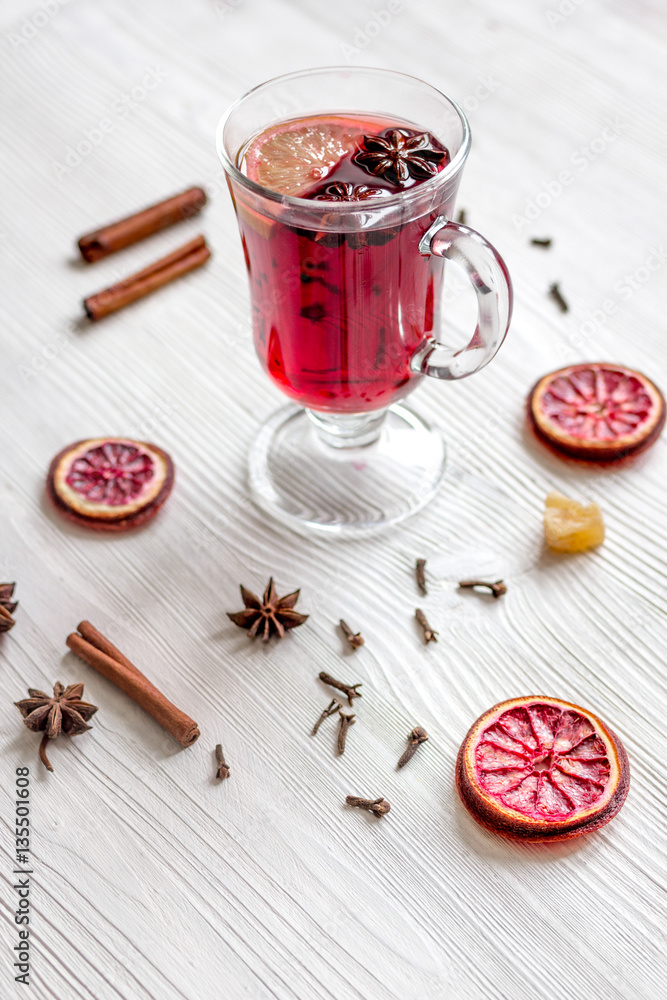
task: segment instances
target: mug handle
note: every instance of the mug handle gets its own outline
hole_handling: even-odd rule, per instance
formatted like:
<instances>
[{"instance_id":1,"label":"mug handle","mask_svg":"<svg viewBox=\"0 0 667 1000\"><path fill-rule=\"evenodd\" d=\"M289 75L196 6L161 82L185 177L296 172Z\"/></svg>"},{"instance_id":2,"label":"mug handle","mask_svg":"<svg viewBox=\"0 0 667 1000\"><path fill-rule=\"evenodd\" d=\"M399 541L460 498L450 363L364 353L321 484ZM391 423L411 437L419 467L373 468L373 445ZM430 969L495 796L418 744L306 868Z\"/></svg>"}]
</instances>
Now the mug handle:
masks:
<instances>
[{"instance_id":1,"label":"mug handle","mask_svg":"<svg viewBox=\"0 0 667 1000\"><path fill-rule=\"evenodd\" d=\"M512 284L505 262L492 245L476 231L439 216L423 236L419 244L419 252L424 256L433 255L451 260L464 269L477 296L478 313L477 326L472 338L466 347L456 350L429 338L413 355L410 366L412 370L439 379L451 380L466 377L480 370L495 356L504 339L510 324L513 298Z\"/></svg>"}]
</instances>

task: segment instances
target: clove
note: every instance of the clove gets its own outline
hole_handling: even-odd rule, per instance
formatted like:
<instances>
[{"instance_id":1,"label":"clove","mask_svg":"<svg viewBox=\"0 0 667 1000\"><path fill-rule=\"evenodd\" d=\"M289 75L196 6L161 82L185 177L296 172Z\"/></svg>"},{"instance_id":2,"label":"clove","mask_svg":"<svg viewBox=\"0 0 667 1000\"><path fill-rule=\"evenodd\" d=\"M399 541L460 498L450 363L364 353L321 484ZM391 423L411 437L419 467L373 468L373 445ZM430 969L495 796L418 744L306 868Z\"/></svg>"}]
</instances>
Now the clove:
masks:
<instances>
[{"instance_id":1,"label":"clove","mask_svg":"<svg viewBox=\"0 0 667 1000\"><path fill-rule=\"evenodd\" d=\"M466 210L463 208L459 211L456 222L461 225L466 225L466 221L467 217L466 214Z\"/></svg>"},{"instance_id":2,"label":"clove","mask_svg":"<svg viewBox=\"0 0 667 1000\"><path fill-rule=\"evenodd\" d=\"M354 796L346 796L346 803L351 806L365 809L371 812L379 818L387 814L390 810L390 804L382 797L372 800Z\"/></svg>"},{"instance_id":3,"label":"clove","mask_svg":"<svg viewBox=\"0 0 667 1000\"><path fill-rule=\"evenodd\" d=\"M216 777L221 780L229 778L230 774L230 769L225 760L221 744L215 746L215 755L217 764Z\"/></svg>"},{"instance_id":4,"label":"clove","mask_svg":"<svg viewBox=\"0 0 667 1000\"><path fill-rule=\"evenodd\" d=\"M341 703L336 699L332 699L330 703L322 712L312 729L311 736L315 736L324 720L339 711L342 707Z\"/></svg>"},{"instance_id":5,"label":"clove","mask_svg":"<svg viewBox=\"0 0 667 1000\"><path fill-rule=\"evenodd\" d=\"M325 683L343 692L347 697L350 707L355 697L361 697L361 693L356 689L362 685L361 682L354 685L349 685L335 679L328 673L321 671L318 678Z\"/></svg>"},{"instance_id":6,"label":"clove","mask_svg":"<svg viewBox=\"0 0 667 1000\"><path fill-rule=\"evenodd\" d=\"M415 727L408 736L408 745L398 762L397 767L401 768L407 764L413 757L420 744L428 740L428 735L422 727Z\"/></svg>"},{"instance_id":7,"label":"clove","mask_svg":"<svg viewBox=\"0 0 667 1000\"><path fill-rule=\"evenodd\" d=\"M433 642L437 642L437 638L438 632L432 629L428 622L424 613L421 609L417 608L415 611L415 616L423 630L425 643Z\"/></svg>"},{"instance_id":8,"label":"clove","mask_svg":"<svg viewBox=\"0 0 667 1000\"><path fill-rule=\"evenodd\" d=\"M552 244L552 238L533 238L529 241L531 245L544 248L550 248Z\"/></svg>"},{"instance_id":9,"label":"clove","mask_svg":"<svg viewBox=\"0 0 667 1000\"><path fill-rule=\"evenodd\" d=\"M494 582L490 582L475 580L469 580L459 581L458 586L462 589L470 589L479 587L486 588L491 592L494 598L499 598L507 592L507 588L502 579Z\"/></svg>"},{"instance_id":10,"label":"clove","mask_svg":"<svg viewBox=\"0 0 667 1000\"><path fill-rule=\"evenodd\" d=\"M549 295L558 306L560 310L564 313L569 311L569 306L561 292L558 283L554 283L549 288Z\"/></svg>"},{"instance_id":11,"label":"clove","mask_svg":"<svg viewBox=\"0 0 667 1000\"><path fill-rule=\"evenodd\" d=\"M425 571L426 559L416 559L416 579L418 587L422 594L427 595L427 590L425 578Z\"/></svg>"},{"instance_id":12,"label":"clove","mask_svg":"<svg viewBox=\"0 0 667 1000\"><path fill-rule=\"evenodd\" d=\"M360 632L354 633L347 623L341 619L340 622L340 626L346 638L354 650L365 644Z\"/></svg>"},{"instance_id":13,"label":"clove","mask_svg":"<svg viewBox=\"0 0 667 1000\"><path fill-rule=\"evenodd\" d=\"M340 727L337 742L337 751L340 756L345 752L347 734L350 726L354 724L355 720L355 714L346 714L340 711Z\"/></svg>"}]
</instances>

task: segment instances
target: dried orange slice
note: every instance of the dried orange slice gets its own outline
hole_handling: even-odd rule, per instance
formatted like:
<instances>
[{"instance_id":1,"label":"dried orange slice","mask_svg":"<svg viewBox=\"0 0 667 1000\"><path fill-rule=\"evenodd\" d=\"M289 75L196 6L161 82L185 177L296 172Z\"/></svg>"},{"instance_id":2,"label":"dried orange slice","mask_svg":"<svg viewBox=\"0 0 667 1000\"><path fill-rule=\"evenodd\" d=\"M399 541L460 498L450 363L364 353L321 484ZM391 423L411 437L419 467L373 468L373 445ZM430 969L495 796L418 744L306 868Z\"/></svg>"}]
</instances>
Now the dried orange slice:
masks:
<instances>
[{"instance_id":1,"label":"dried orange slice","mask_svg":"<svg viewBox=\"0 0 667 1000\"><path fill-rule=\"evenodd\" d=\"M491 831L512 839L549 842L564 840L594 831L610 821L623 805L629 787L629 764L626 752L618 737L596 716L584 709L556 698L531 696L501 702L482 715L471 727L459 751L456 769L457 788L464 804L476 820Z\"/></svg>"},{"instance_id":2,"label":"dried orange slice","mask_svg":"<svg viewBox=\"0 0 667 1000\"><path fill-rule=\"evenodd\" d=\"M144 523L155 515L170 494L174 478L174 468L170 456L155 445L124 438L98 438L75 442L64 449L52 460L47 479L47 494L59 511L71 520L95 529L121 531Z\"/></svg>"},{"instance_id":3,"label":"dried orange slice","mask_svg":"<svg viewBox=\"0 0 667 1000\"><path fill-rule=\"evenodd\" d=\"M577 460L598 463L613 463L636 455L655 442L665 423L665 400L659 389L642 373L622 366L604 363L588 363L563 368L542 377L530 392L527 403L529 422L538 439L561 455Z\"/></svg>"},{"instance_id":4,"label":"dried orange slice","mask_svg":"<svg viewBox=\"0 0 667 1000\"><path fill-rule=\"evenodd\" d=\"M275 192L291 196L299 196L323 180L345 156L352 153L356 147L362 128L359 122L348 122L344 119L314 117L307 120L299 119L274 125L249 141L241 157L241 169L250 179Z\"/></svg>"}]
</instances>

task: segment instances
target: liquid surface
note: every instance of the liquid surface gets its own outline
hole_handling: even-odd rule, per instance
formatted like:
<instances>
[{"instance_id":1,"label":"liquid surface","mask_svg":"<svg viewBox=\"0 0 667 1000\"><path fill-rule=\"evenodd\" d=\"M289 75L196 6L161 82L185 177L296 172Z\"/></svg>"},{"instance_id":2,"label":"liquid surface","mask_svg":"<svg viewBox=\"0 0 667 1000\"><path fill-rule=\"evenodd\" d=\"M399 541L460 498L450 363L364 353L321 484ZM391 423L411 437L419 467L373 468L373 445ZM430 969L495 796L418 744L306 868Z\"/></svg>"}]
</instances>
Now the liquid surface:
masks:
<instances>
[{"instance_id":1,"label":"liquid surface","mask_svg":"<svg viewBox=\"0 0 667 1000\"><path fill-rule=\"evenodd\" d=\"M239 155L239 166L249 178L278 193L316 200L355 200L397 194L436 175L449 161L449 153L434 135L409 123L373 116L354 118L347 116L318 116L291 120L272 126L249 141ZM347 198L332 190L335 185L352 186Z\"/></svg>"}]
</instances>

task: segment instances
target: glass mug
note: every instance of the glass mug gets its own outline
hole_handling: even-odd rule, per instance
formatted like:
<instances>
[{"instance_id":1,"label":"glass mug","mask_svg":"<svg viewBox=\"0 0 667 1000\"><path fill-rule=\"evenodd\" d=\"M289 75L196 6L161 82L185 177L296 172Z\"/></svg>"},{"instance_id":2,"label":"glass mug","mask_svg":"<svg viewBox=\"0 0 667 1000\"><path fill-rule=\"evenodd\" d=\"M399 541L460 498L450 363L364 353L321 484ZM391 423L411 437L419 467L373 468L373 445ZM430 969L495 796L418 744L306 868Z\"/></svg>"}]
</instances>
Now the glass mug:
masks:
<instances>
[{"instance_id":1,"label":"glass mug","mask_svg":"<svg viewBox=\"0 0 667 1000\"><path fill-rule=\"evenodd\" d=\"M512 286L503 258L480 234L451 220L462 170L470 149L470 129L462 110L450 99L418 79L387 70L344 67L304 71L277 78L250 91L229 109L218 127L218 147L236 211L250 283L255 348L266 371L278 388L295 402L268 419L250 451L249 472L252 497L264 509L291 526L342 535L361 534L400 521L425 505L436 493L445 469L445 447L441 434L401 402L427 376L448 380L463 378L480 370L496 355L510 325ZM450 162L431 178L388 197L352 202L318 201L276 193L248 178L239 168L239 156L251 137L284 120L327 114L356 117L371 115L413 124L433 134L449 151ZM440 296L445 258L463 268L477 297L477 324L468 346L457 350L440 342Z\"/></svg>"}]
</instances>

